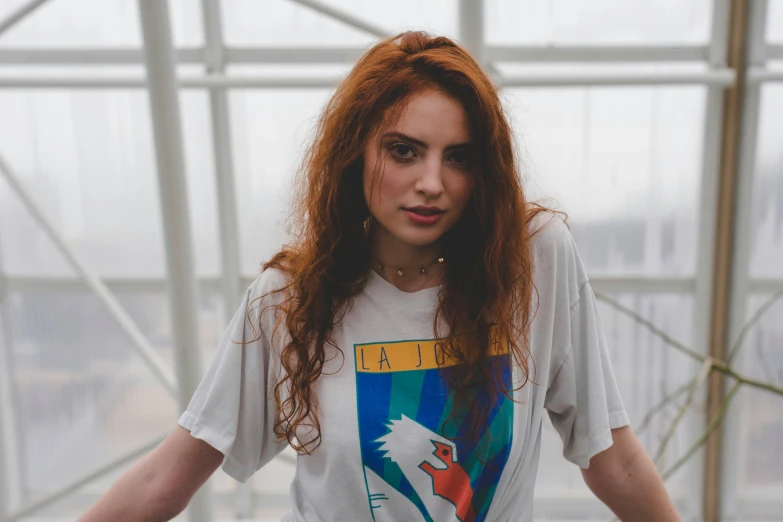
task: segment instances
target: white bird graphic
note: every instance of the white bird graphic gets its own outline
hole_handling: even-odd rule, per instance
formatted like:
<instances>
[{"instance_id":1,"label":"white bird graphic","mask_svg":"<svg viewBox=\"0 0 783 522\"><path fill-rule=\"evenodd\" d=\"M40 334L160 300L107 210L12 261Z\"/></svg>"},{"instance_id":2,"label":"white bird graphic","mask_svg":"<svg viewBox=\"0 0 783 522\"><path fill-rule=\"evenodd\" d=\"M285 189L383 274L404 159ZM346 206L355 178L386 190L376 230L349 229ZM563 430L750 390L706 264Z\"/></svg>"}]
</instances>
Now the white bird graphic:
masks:
<instances>
[{"instance_id":1,"label":"white bird graphic","mask_svg":"<svg viewBox=\"0 0 783 522\"><path fill-rule=\"evenodd\" d=\"M403 414L399 420L390 420L387 426L390 432L375 440L383 444L378 450L384 452L383 458L388 458L399 466L402 472L422 501L432 519L439 522L465 521L467 517L458 517L455 503L435 493L436 490L433 473L448 469L449 465L443 457L433 454L441 449L449 455L449 462L456 462L457 457L455 444L449 440L419 424ZM423 468L430 470L429 474Z\"/></svg>"}]
</instances>

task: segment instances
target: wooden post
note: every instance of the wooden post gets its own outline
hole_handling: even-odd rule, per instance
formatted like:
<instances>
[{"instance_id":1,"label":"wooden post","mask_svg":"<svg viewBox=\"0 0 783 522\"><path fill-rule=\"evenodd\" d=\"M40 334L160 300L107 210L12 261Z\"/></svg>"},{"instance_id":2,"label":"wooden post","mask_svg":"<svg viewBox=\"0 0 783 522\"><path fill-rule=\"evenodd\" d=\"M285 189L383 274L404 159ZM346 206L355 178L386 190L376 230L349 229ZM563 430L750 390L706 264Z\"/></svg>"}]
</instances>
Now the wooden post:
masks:
<instances>
[{"instance_id":1,"label":"wooden post","mask_svg":"<svg viewBox=\"0 0 783 522\"><path fill-rule=\"evenodd\" d=\"M738 157L740 138L742 104L745 85L748 14L749 0L732 0L731 5L727 66L737 71L734 85L725 92L722 128L716 226L715 258L709 353L714 358L724 360L727 354L730 292L733 256L736 188L738 173ZM705 450L704 487L703 509L705 522L719 522L721 457L721 430L717 428L707 440ZM720 372L713 372L708 380L707 403L707 422L717 414L725 397L725 380Z\"/></svg>"}]
</instances>

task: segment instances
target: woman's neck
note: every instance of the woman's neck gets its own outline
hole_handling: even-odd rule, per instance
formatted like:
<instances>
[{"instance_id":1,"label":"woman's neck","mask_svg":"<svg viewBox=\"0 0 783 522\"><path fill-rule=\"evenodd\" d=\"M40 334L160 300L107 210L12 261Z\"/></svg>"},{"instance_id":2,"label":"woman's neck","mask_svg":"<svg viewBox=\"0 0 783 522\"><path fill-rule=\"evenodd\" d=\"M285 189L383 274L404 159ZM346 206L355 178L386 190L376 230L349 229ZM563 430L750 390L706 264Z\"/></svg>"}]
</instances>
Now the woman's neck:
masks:
<instances>
[{"instance_id":1,"label":"woman's neck","mask_svg":"<svg viewBox=\"0 0 783 522\"><path fill-rule=\"evenodd\" d=\"M443 269L443 264L437 261L442 250L440 244L436 243L420 246L401 242L386 231L375 229L371 235L370 242L372 254L372 268L385 279L403 291L412 292L437 286L442 283Z\"/></svg>"}]
</instances>

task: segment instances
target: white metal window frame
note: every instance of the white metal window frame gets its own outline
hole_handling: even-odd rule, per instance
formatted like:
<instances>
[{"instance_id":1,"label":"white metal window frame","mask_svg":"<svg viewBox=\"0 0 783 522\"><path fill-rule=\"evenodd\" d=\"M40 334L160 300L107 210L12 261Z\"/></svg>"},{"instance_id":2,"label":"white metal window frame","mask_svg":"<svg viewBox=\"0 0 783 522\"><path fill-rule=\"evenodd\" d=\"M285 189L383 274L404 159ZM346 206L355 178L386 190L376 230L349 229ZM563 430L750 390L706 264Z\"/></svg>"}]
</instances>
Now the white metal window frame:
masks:
<instances>
[{"instance_id":1,"label":"white metal window frame","mask_svg":"<svg viewBox=\"0 0 783 522\"><path fill-rule=\"evenodd\" d=\"M138 0L146 49L30 49L0 50L0 65L71 64L121 65L128 64L147 65L147 76L100 77L81 74L55 77L30 76L0 77L0 88L48 89L53 88L148 88L152 105L159 103L152 120L159 172L174 170L175 176L161 176L161 208L174 209L164 213L167 260L188 263L189 241L168 240L174 236L190 237L186 205L166 183L180 183L184 173L177 89L205 89L209 96L219 207L219 221L223 272L219 278L198 281L219 291L226 303L238 301L240 289L253 279L240 271L228 100L228 89L283 87L334 87L339 80L335 75L292 79L226 75L226 67L235 64L306 63L352 63L362 54L364 48L267 48L227 47L222 36L220 0L201 0L205 38L204 47L174 50L172 46L167 1ZM590 277L597 290L605 292L676 293L694 295L693 346L706 347L710 329L709 302L711 294L720 135L724 88L733 84L736 72L726 67L730 0L715 0L709 42L705 45L645 46L574 46L554 47L485 45L482 0L460 0L460 39L491 72L499 85L552 87L612 85L704 85L707 89L701 183L698 258L694 277ZM193 298L196 281L191 270L180 270L179 282L161 279L102 280L58 234L56 226L45 217L0 155L0 169L25 205L80 274L106 306L165 387L183 402L200 371L184 350L178 350L177 377L163 363L110 291L126 285L164 290L173 283L184 289L185 298L172 299L172 305L190 311L175 320L175 344L182 346L195 319ZM783 71L767 69L767 60L783 59L783 45L767 45L763 40L766 0L753 0L750 33L752 40L747 75L741 154L740 199L732 307L731 338L737 334L745 316L746 295L783 289L783 281L748 277L749 208L752 190L760 86L766 82L783 82ZM500 76L491 64L501 61L547 63L570 62L705 62L709 67L702 71L611 72L531 73L520 76ZM16 486L22 465L13 458L24 438L15 432L13 390L7 384L0 387L0 450L0 505L21 506L21 493ZM730 520L772 518L783 511L783 500L772 500L762 505L748 503L735 495L738 460L736 422L727 425L723 456L723 519ZM65 496L87 482L148 450L156 440L53 494L5 516L15 518ZM389 35L382 28L315 0L291 0L378 37ZM0 298L7 289L43 285L59 288L77 283L63 278L29 278L4 276L0 271ZM31 0L0 22L0 35L41 6L48 0ZM700 452L688 472L694 498L701 498L703 458ZM252 489L239 487L236 499L238 514L250 515L255 499ZM0 383L9 383L12 369L7 356L8 338L0 337ZM176 64L204 65L206 73L200 76L175 77ZM543 502L536 511L543 516L564 514L562 503ZM212 520L205 494L201 510L193 510L192 520ZM697 521L701 502L694 502L686 518ZM575 517L585 517L588 507L573 503ZM693 418L691 428L696 432L705 420ZM0 333L5 318L0 315ZM227 321L232 307L226 306Z\"/></svg>"}]
</instances>

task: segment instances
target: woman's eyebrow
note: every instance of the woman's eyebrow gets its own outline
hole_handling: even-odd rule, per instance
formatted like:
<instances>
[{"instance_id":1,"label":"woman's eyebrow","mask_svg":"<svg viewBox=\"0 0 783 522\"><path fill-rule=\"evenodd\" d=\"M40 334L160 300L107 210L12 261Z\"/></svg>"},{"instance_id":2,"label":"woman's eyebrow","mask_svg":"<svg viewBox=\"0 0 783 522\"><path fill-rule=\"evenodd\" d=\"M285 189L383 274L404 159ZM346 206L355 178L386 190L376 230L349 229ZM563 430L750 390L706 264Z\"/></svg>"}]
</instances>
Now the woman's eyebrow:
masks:
<instances>
[{"instance_id":1,"label":"woman's eyebrow","mask_svg":"<svg viewBox=\"0 0 783 522\"><path fill-rule=\"evenodd\" d=\"M389 138L396 138L404 140L409 142L422 148L427 149L428 145L422 141L407 135L399 132L394 131L383 134L382 138L386 139ZM468 148L474 144L471 142L462 143L454 144L447 146L445 150L449 151L450 150Z\"/></svg>"}]
</instances>

